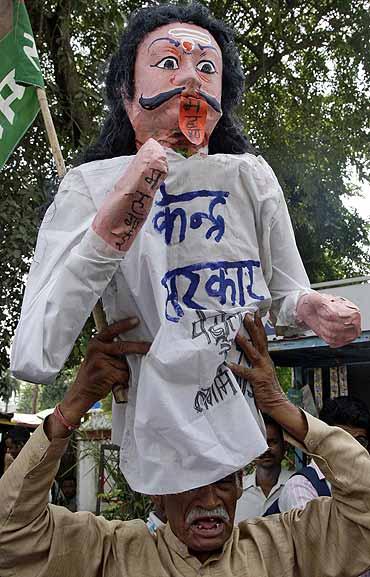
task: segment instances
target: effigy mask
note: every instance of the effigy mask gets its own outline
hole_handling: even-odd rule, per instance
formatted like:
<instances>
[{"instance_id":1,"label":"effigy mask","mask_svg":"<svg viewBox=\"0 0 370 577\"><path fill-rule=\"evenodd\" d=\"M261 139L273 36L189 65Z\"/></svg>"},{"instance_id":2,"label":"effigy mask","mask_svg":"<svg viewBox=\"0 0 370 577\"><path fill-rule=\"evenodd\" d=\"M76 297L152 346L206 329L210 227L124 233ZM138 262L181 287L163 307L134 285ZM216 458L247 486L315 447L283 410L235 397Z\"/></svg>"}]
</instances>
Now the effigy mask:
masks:
<instances>
[{"instance_id":1,"label":"effigy mask","mask_svg":"<svg viewBox=\"0 0 370 577\"><path fill-rule=\"evenodd\" d=\"M137 51L135 66L135 87L134 96L131 101L123 95L126 110L134 130L138 149L151 136L164 146L174 148L182 148L194 152L202 147L207 146L210 136L222 114L221 105L222 81L222 57L221 50L214 38L207 30L196 25L176 22L159 27L145 36Z\"/></svg>"}]
</instances>

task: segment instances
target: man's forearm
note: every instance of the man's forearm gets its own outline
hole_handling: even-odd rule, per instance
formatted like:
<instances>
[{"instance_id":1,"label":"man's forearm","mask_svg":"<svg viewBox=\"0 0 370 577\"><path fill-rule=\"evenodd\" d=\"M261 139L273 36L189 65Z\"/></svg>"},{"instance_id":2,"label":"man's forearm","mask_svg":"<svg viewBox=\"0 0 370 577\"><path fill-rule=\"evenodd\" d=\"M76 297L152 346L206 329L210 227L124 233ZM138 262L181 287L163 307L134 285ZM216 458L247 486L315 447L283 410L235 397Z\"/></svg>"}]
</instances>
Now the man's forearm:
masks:
<instances>
[{"instance_id":1,"label":"man's forearm","mask_svg":"<svg viewBox=\"0 0 370 577\"><path fill-rule=\"evenodd\" d=\"M280 403L275 405L269 412L270 416L278 423L280 424L282 428L298 441L303 443L307 434L308 428L306 417L300 409L287 400L283 399Z\"/></svg>"},{"instance_id":2,"label":"man's forearm","mask_svg":"<svg viewBox=\"0 0 370 577\"><path fill-rule=\"evenodd\" d=\"M104 329L89 342L84 360L71 387L60 404L59 411L48 418L45 425L45 431L49 440L68 437L73 428L78 428L82 418L94 403L107 396L114 385L119 384L128 388L129 380L129 370L124 355L129 354L146 354L150 347L150 343L119 340L119 335L129 331L137 326L139 322L137 318L129 318L117 322Z\"/></svg>"},{"instance_id":3,"label":"man's forearm","mask_svg":"<svg viewBox=\"0 0 370 577\"><path fill-rule=\"evenodd\" d=\"M60 410L66 422L74 426L79 426L81 420L91 406L92 403L85 402L76 395L73 390L69 390L60 404ZM46 420L44 424L44 430L50 442L55 438L66 438L70 436L71 432L61 421L55 414L51 414Z\"/></svg>"},{"instance_id":4,"label":"man's forearm","mask_svg":"<svg viewBox=\"0 0 370 577\"><path fill-rule=\"evenodd\" d=\"M253 317L247 313L242 321L250 337L251 341L239 333L236 338L236 342L241 348L253 367L247 368L234 363L229 363L230 367L236 375L250 382L253 388L256 405L261 411L270 415L287 432L299 442L303 442L307 434L308 428L307 422L303 413L289 401L281 387L272 361L268 352L268 346L266 334L258 312Z\"/></svg>"}]
</instances>

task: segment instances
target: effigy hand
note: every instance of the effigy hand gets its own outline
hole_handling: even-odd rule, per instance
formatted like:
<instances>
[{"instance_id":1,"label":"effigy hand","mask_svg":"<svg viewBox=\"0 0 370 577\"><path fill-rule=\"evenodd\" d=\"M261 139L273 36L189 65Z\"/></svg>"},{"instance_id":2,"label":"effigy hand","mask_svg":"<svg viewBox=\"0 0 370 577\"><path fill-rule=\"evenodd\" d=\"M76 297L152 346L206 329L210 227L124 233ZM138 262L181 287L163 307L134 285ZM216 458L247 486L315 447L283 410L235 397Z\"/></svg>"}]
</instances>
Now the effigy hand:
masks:
<instances>
[{"instance_id":1,"label":"effigy hand","mask_svg":"<svg viewBox=\"0 0 370 577\"><path fill-rule=\"evenodd\" d=\"M151 208L154 196L156 191L167 176L168 167L164 148L155 140L150 138L141 147L126 170L108 194L98 212L92 224L93 230L111 246L121 251L126 251L130 248L147 217Z\"/></svg>"},{"instance_id":2,"label":"effigy hand","mask_svg":"<svg viewBox=\"0 0 370 577\"><path fill-rule=\"evenodd\" d=\"M361 316L358 307L350 301L342 297L315 292L311 292L300 297L298 302L296 311L297 319L300 324L305 325L313 331L333 348L341 347L351 342L361 334Z\"/></svg>"}]
</instances>

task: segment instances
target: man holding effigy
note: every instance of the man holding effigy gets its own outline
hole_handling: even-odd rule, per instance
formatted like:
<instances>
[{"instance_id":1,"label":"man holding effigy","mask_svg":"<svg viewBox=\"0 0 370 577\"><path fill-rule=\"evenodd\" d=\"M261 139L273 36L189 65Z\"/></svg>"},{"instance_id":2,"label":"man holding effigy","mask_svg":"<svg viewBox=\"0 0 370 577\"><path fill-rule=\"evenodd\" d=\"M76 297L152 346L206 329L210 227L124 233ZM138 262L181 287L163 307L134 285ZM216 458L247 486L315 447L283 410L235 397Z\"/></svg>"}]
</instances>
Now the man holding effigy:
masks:
<instances>
[{"instance_id":1,"label":"man holding effigy","mask_svg":"<svg viewBox=\"0 0 370 577\"><path fill-rule=\"evenodd\" d=\"M251 340L238 336L238 345L250 361L253 368L231 367L252 384L258 408L273 418L284 430L289 441L312 455L331 484L332 496L311 501L304 510L293 510L284 514L244 521L234 528L235 505L242 492L241 471L233 473L212 483L183 493L162 495L156 499L169 521L153 535L142 520L110 521L86 512L72 513L65 508L48 504L48 492L58 468L58 462L68 443L69 435L92 404L107 395L114 383L128 383L128 367L121 355L128 353L145 354L149 346L142 342L115 342L115 337L137 325L133 319L116 323L93 339L74 383L60 405L61 413L52 415L39 428L0 481L0 577L142 577L193 577L201 575L212 577L297 577L328 576L355 577L370 567L370 458L368 452L348 432L336 427L331 427L300 410L289 402L280 388L267 348L267 342L260 318L247 315L243 322ZM243 423L240 423L240 436L244 438Z\"/></svg>"}]
</instances>

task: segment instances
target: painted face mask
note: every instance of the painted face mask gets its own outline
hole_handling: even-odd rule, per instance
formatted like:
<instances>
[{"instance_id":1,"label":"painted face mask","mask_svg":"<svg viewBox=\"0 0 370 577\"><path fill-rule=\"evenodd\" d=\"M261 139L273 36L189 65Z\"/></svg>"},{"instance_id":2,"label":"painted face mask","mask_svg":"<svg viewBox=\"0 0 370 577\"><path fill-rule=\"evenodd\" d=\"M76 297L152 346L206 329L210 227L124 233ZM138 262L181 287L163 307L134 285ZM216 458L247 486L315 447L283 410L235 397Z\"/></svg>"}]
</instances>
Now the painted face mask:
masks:
<instances>
[{"instance_id":1,"label":"painted face mask","mask_svg":"<svg viewBox=\"0 0 370 577\"><path fill-rule=\"evenodd\" d=\"M221 105L222 77L222 57L220 48L210 33L206 30L195 25L175 22L158 28L146 36L137 51L135 67L135 92L132 100L124 99L126 110L135 131L138 148L150 137L154 138L163 145L172 148L183 148L191 151L207 145L211 134L222 114Z\"/></svg>"}]
</instances>

